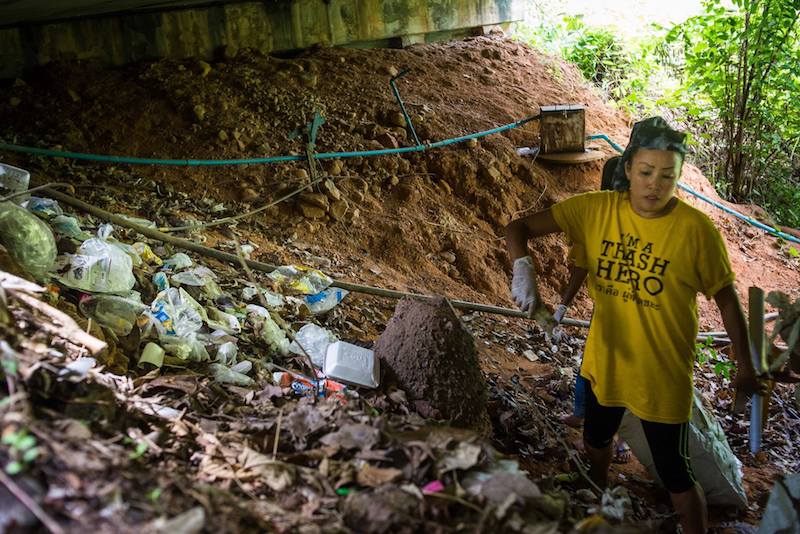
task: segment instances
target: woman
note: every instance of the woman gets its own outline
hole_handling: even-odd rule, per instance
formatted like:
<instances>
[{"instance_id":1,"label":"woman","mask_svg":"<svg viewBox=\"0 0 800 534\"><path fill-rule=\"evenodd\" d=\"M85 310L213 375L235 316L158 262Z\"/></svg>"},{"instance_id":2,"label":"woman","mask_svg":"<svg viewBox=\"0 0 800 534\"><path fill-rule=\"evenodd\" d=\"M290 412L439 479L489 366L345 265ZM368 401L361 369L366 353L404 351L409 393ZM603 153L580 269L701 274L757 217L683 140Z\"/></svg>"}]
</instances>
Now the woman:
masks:
<instances>
[{"instance_id":1,"label":"woman","mask_svg":"<svg viewBox=\"0 0 800 534\"><path fill-rule=\"evenodd\" d=\"M612 455L611 443L626 408L640 418L659 476L666 487L686 533L706 532L707 514L702 490L694 480L688 455L688 428L692 399L692 371L697 324L696 292L715 298L739 364L734 386L744 394L755 392L759 387L750 357L746 321L733 285L734 277L722 238L707 216L674 196L686 152L685 135L672 129L661 117L654 117L635 123L628 146L614 171L614 191L590 192L564 200L548 209L510 223L506 229L507 244L513 263L512 295L523 310L532 313L540 307L534 267L528 251L528 240L561 231L585 252L589 274L589 290L595 306L580 373L589 382L583 435L593 480L604 488Z\"/></svg>"}]
</instances>

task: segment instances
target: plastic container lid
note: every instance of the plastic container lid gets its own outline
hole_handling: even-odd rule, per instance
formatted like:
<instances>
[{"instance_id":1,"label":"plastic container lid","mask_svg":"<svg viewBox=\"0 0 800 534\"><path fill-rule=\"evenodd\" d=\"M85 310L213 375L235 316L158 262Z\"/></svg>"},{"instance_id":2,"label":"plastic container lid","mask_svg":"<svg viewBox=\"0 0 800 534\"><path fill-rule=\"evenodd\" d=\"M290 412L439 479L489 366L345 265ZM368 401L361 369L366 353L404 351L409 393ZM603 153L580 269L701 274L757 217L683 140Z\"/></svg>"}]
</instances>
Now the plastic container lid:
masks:
<instances>
[{"instance_id":1,"label":"plastic container lid","mask_svg":"<svg viewBox=\"0 0 800 534\"><path fill-rule=\"evenodd\" d=\"M329 345L326 354L323 371L330 378L347 383L370 388L376 388L379 384L379 362L372 351L346 342L338 341Z\"/></svg>"}]
</instances>

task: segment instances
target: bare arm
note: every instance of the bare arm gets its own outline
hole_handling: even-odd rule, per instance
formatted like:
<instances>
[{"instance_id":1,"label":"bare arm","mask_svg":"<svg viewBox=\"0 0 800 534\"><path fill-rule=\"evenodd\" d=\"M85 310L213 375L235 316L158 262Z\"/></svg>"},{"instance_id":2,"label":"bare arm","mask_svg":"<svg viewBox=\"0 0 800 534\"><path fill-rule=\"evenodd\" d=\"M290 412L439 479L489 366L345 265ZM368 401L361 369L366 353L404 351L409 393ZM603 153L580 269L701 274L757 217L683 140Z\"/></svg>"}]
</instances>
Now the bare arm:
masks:
<instances>
[{"instance_id":1,"label":"bare arm","mask_svg":"<svg viewBox=\"0 0 800 534\"><path fill-rule=\"evenodd\" d=\"M570 267L570 278L567 286L562 296L561 304L565 306L569 306L581 287L585 279L588 274L588 270L576 266Z\"/></svg>"},{"instance_id":2,"label":"bare arm","mask_svg":"<svg viewBox=\"0 0 800 534\"><path fill-rule=\"evenodd\" d=\"M760 388L756 376L750 352L750 346L749 333L744 313L733 284L724 287L713 296L720 311L726 331L731 339L733 351L737 364L737 372L735 380L736 389L748 394L757 393Z\"/></svg>"},{"instance_id":3,"label":"bare arm","mask_svg":"<svg viewBox=\"0 0 800 534\"><path fill-rule=\"evenodd\" d=\"M561 228L557 224L549 208L531 215L515 220L508 224L505 230L506 242L512 262L518 258L530 255L527 244L531 238L540 237L551 233L562 232Z\"/></svg>"}]
</instances>

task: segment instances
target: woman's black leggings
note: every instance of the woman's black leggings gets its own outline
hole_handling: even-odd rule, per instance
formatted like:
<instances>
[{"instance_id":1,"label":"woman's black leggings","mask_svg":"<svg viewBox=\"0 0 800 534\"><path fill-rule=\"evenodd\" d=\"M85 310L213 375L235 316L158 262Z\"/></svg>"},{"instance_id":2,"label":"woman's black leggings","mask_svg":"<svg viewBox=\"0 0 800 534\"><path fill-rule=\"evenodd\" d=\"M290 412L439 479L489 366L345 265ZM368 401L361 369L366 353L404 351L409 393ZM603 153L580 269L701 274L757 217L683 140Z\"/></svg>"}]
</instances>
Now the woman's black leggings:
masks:
<instances>
[{"instance_id":1,"label":"woman's black leggings","mask_svg":"<svg viewBox=\"0 0 800 534\"><path fill-rule=\"evenodd\" d=\"M641 420L642 427L650 448L657 472L667 490L672 493L682 493L692 488L695 483L688 451L688 422L679 424L658 423ZM586 399L586 406L583 435L586 442L593 448L602 449L610 444L620 425L625 409L624 407L608 407L600 405L589 384L587 382Z\"/></svg>"}]
</instances>

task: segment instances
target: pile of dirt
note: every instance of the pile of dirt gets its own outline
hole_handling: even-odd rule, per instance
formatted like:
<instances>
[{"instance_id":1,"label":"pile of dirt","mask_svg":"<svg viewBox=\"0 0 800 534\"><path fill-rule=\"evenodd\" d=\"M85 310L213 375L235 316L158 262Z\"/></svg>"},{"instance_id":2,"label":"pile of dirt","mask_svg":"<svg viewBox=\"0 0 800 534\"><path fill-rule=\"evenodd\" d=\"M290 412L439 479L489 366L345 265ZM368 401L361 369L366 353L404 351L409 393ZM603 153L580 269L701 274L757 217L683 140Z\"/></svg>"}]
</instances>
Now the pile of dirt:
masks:
<instances>
[{"instance_id":1,"label":"pile of dirt","mask_svg":"<svg viewBox=\"0 0 800 534\"><path fill-rule=\"evenodd\" d=\"M487 397L485 381L481 370L473 337L462 325L450 304L442 297L430 303L407 299L400 302L386 328L375 344L375 353L387 367L391 376L416 404L417 408L423 416L449 420L455 425L471 428L487 433L490 428L487 411Z\"/></svg>"}]
</instances>

